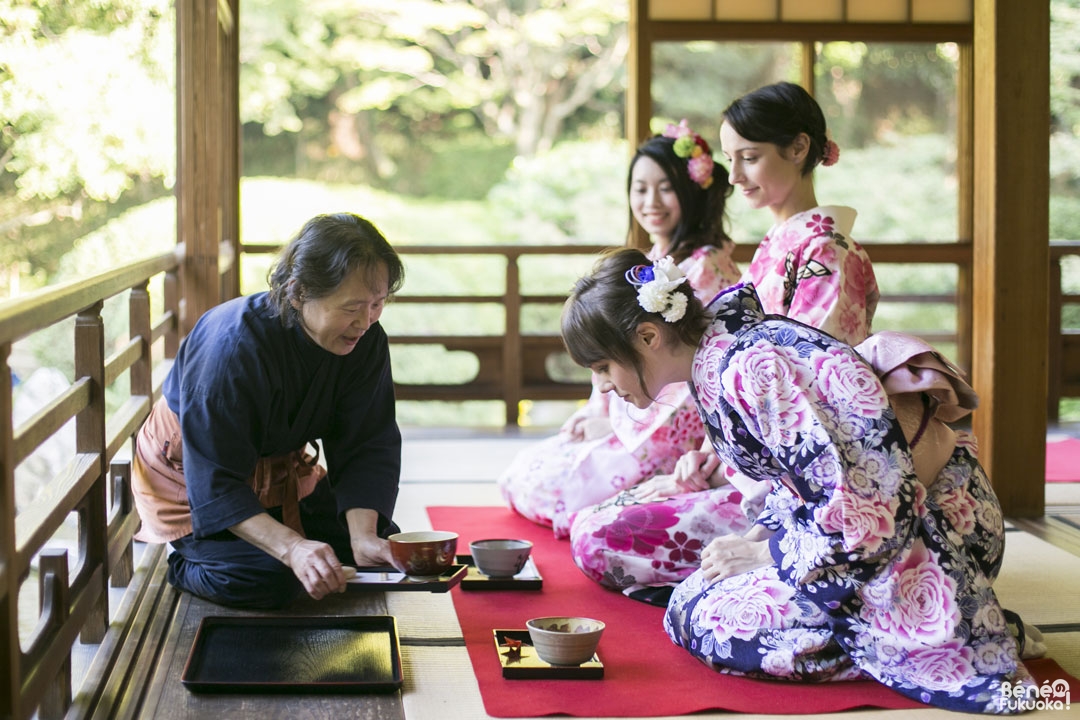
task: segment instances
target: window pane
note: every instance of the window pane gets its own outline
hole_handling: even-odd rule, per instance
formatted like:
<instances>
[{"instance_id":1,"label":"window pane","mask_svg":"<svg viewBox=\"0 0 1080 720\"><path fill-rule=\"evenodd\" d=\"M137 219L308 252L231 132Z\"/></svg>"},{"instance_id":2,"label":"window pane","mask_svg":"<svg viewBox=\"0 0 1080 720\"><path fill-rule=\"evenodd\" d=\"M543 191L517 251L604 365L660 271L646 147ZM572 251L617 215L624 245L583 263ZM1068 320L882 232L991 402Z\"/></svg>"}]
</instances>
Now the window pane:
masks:
<instances>
[{"instance_id":1,"label":"window pane","mask_svg":"<svg viewBox=\"0 0 1080 720\"><path fill-rule=\"evenodd\" d=\"M817 98L823 108L830 133L841 149L839 164L815 170L817 199L823 204L849 204L859 212L854 235L861 241L955 241L958 236L958 194L956 166L957 94L958 47L953 44L879 44L836 42L820 46L815 70Z\"/></svg>"},{"instance_id":2,"label":"window pane","mask_svg":"<svg viewBox=\"0 0 1080 720\"><path fill-rule=\"evenodd\" d=\"M651 20L699 19L710 19L711 0L650 0L648 13Z\"/></svg>"},{"instance_id":3,"label":"window pane","mask_svg":"<svg viewBox=\"0 0 1080 720\"><path fill-rule=\"evenodd\" d=\"M902 22L907 21L909 0L848 0L847 9L847 17L849 21L858 22Z\"/></svg>"},{"instance_id":4,"label":"window pane","mask_svg":"<svg viewBox=\"0 0 1080 720\"><path fill-rule=\"evenodd\" d=\"M841 0L782 0L781 20L786 21L839 21L843 19L843 5Z\"/></svg>"},{"instance_id":5,"label":"window pane","mask_svg":"<svg viewBox=\"0 0 1080 720\"><path fill-rule=\"evenodd\" d=\"M913 0L912 7L913 21L925 23L938 22L971 22L973 13L972 0Z\"/></svg>"},{"instance_id":6,"label":"window pane","mask_svg":"<svg viewBox=\"0 0 1080 720\"><path fill-rule=\"evenodd\" d=\"M758 21L766 20L770 21L776 19L777 11L777 5L776 0L715 0L715 16L719 20Z\"/></svg>"}]
</instances>

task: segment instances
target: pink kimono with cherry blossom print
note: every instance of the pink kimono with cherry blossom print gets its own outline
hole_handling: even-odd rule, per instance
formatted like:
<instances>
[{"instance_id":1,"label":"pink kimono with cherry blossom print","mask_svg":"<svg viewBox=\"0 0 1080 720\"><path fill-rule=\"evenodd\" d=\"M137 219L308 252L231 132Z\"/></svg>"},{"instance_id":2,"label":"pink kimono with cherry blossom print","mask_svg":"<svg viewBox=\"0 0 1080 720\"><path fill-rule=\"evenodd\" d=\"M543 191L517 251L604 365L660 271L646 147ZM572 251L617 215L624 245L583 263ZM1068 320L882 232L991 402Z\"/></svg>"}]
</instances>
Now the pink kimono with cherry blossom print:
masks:
<instances>
[{"instance_id":1,"label":"pink kimono with cherry blossom print","mask_svg":"<svg viewBox=\"0 0 1080 720\"><path fill-rule=\"evenodd\" d=\"M601 393L595 385L591 397L573 417L608 417L613 431L599 437L579 442L572 440L565 431L522 450L498 479L499 490L511 508L531 521L552 527L556 537L567 537L573 514L582 508L598 503L655 474L671 472L677 459L689 450L699 448L705 436L696 408L684 383L666 386L652 406L643 410L636 408L612 393ZM722 248L707 246L699 248L679 264L699 300L707 304L717 293L738 281L740 272L732 259L733 243L727 243ZM654 261L660 258L654 249L649 256Z\"/></svg>"},{"instance_id":2,"label":"pink kimono with cherry blossom print","mask_svg":"<svg viewBox=\"0 0 1080 720\"><path fill-rule=\"evenodd\" d=\"M774 226L767 232L742 280L753 283L766 313L786 316L822 330L852 346L869 336L871 323L880 296L876 280L867 252L849 236L857 213L849 207L825 206L801 212Z\"/></svg>"}]
</instances>

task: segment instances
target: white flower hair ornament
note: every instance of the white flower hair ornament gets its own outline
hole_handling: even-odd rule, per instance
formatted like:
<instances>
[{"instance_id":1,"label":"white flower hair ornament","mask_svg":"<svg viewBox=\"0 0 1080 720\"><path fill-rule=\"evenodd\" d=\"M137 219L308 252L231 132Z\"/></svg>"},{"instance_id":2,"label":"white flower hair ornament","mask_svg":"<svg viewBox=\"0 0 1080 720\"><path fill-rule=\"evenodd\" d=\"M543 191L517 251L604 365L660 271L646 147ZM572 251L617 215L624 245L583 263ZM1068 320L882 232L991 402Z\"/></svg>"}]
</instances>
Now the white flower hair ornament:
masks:
<instances>
[{"instance_id":1,"label":"white flower hair ornament","mask_svg":"<svg viewBox=\"0 0 1080 720\"><path fill-rule=\"evenodd\" d=\"M666 322L676 322L684 316L688 302L685 294L676 292L675 288L687 280L686 276L669 255L657 261L652 265L637 265L629 269L625 274L626 281L638 288L637 293L638 303L646 312L659 313Z\"/></svg>"}]
</instances>

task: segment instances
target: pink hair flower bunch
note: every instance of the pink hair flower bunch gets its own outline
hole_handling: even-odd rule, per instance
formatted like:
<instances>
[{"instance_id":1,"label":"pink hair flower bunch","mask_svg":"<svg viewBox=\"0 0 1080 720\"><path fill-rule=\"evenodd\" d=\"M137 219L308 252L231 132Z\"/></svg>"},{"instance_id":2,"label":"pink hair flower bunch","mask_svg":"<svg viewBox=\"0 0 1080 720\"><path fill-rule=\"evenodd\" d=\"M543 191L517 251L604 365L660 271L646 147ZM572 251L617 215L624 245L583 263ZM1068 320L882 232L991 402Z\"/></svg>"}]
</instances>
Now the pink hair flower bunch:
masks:
<instances>
[{"instance_id":1,"label":"pink hair flower bunch","mask_svg":"<svg viewBox=\"0 0 1080 720\"><path fill-rule=\"evenodd\" d=\"M834 165L838 161L840 153L839 148L836 142L830 139L828 139L824 145L823 150L823 156L821 162L822 165L826 167Z\"/></svg>"},{"instance_id":2,"label":"pink hair flower bunch","mask_svg":"<svg viewBox=\"0 0 1080 720\"><path fill-rule=\"evenodd\" d=\"M711 149L706 141L699 135L690 129L686 119L682 119L678 125L668 124L662 136L674 139L673 150L676 156L687 160L688 174L692 180L704 189L708 189L713 181L713 172L714 162Z\"/></svg>"}]
</instances>

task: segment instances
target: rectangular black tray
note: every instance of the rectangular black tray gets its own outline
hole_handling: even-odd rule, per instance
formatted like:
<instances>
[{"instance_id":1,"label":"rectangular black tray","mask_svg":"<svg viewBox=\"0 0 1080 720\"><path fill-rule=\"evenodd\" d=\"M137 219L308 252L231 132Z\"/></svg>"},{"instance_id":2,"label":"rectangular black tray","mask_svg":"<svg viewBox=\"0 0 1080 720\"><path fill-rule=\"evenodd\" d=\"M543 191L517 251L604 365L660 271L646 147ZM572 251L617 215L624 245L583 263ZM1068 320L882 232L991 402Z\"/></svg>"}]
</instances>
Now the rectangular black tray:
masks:
<instances>
[{"instance_id":1,"label":"rectangular black tray","mask_svg":"<svg viewBox=\"0 0 1080 720\"><path fill-rule=\"evenodd\" d=\"M462 564L454 564L437 577L421 580L411 579L393 567L359 567L356 577L347 581L346 591L407 591L446 592L460 583L467 573L467 567Z\"/></svg>"},{"instance_id":2,"label":"rectangular black tray","mask_svg":"<svg viewBox=\"0 0 1080 720\"><path fill-rule=\"evenodd\" d=\"M475 566L472 555L456 555L456 562L467 566L467 573L461 581L461 590L542 590L543 581L531 556L526 562L521 572L511 577L504 577L494 578L481 573Z\"/></svg>"},{"instance_id":3,"label":"rectangular black tray","mask_svg":"<svg viewBox=\"0 0 1080 720\"><path fill-rule=\"evenodd\" d=\"M369 693L398 691L403 681L397 625L394 616L342 617L255 617L209 616L202 619L180 681L189 689L196 692L232 693Z\"/></svg>"},{"instance_id":4,"label":"rectangular black tray","mask_svg":"<svg viewBox=\"0 0 1080 720\"><path fill-rule=\"evenodd\" d=\"M509 679L603 679L604 667L598 655L594 654L589 661L578 666L560 666L552 665L540 659L531 644L528 629L495 629L493 632L496 649L502 669L503 677ZM521 645L517 652L508 647L506 639L521 641Z\"/></svg>"}]
</instances>

